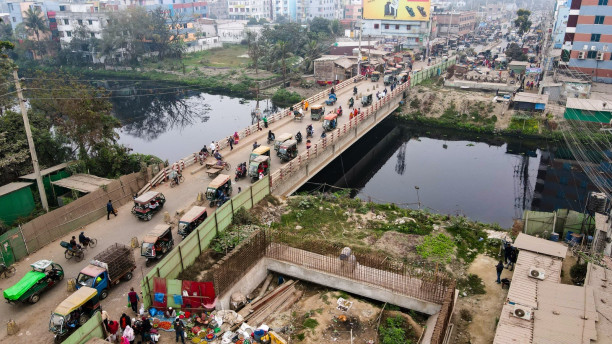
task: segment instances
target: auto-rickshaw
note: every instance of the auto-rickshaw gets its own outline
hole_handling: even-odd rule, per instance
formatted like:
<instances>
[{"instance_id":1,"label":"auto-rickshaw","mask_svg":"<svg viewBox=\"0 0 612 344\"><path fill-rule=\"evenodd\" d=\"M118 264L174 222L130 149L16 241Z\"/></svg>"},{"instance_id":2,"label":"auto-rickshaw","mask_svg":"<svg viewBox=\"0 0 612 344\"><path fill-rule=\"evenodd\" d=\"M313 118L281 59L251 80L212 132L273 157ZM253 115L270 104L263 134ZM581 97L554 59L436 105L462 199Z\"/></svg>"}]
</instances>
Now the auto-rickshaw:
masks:
<instances>
[{"instance_id":1,"label":"auto-rickshaw","mask_svg":"<svg viewBox=\"0 0 612 344\"><path fill-rule=\"evenodd\" d=\"M96 312L101 310L98 293L96 289L88 287L81 287L59 304L55 310L51 314L49 325L49 330L55 334L55 342L60 343L72 332L87 322Z\"/></svg>"},{"instance_id":2,"label":"auto-rickshaw","mask_svg":"<svg viewBox=\"0 0 612 344\"><path fill-rule=\"evenodd\" d=\"M165 196L161 192L153 191L148 191L140 196L134 199L134 205L131 211L134 215L141 219L148 221L152 218L153 214L161 210L165 202Z\"/></svg>"},{"instance_id":3,"label":"auto-rickshaw","mask_svg":"<svg viewBox=\"0 0 612 344\"><path fill-rule=\"evenodd\" d=\"M258 156L263 155L270 157L270 147L268 146L261 145L252 151L249 158L249 165L251 161Z\"/></svg>"},{"instance_id":4,"label":"auto-rickshaw","mask_svg":"<svg viewBox=\"0 0 612 344\"><path fill-rule=\"evenodd\" d=\"M282 143L293 138L293 135L288 133L282 133L275 138L274 144L274 148L277 152L279 148L281 143Z\"/></svg>"},{"instance_id":5,"label":"auto-rickshaw","mask_svg":"<svg viewBox=\"0 0 612 344\"><path fill-rule=\"evenodd\" d=\"M165 254L171 251L174 245L174 241L172 235L172 226L161 224L155 226L153 230L149 231L145 236L142 242L141 249L141 255L147 259L146 264L148 265L152 260L161 258Z\"/></svg>"},{"instance_id":6,"label":"auto-rickshaw","mask_svg":"<svg viewBox=\"0 0 612 344\"><path fill-rule=\"evenodd\" d=\"M49 260L40 260L30 265L32 270L26 273L22 279L14 285L4 290L3 295L8 303L26 302L33 303L38 302L43 293L59 283L64 277L64 273L63 269L60 265Z\"/></svg>"},{"instance_id":7,"label":"auto-rickshaw","mask_svg":"<svg viewBox=\"0 0 612 344\"><path fill-rule=\"evenodd\" d=\"M378 82L380 78L380 72L376 71L374 71L373 73L372 71L371 77L371 81L374 82Z\"/></svg>"},{"instance_id":8,"label":"auto-rickshaw","mask_svg":"<svg viewBox=\"0 0 612 344\"><path fill-rule=\"evenodd\" d=\"M205 207L198 206L194 206L186 213L180 218L178 226L178 234L185 238L207 218L207 213Z\"/></svg>"},{"instance_id":9,"label":"auto-rickshaw","mask_svg":"<svg viewBox=\"0 0 612 344\"><path fill-rule=\"evenodd\" d=\"M323 115L325 112L325 107L324 107L321 105L312 105L311 108L311 119L316 121L320 120Z\"/></svg>"},{"instance_id":10,"label":"auto-rickshaw","mask_svg":"<svg viewBox=\"0 0 612 344\"><path fill-rule=\"evenodd\" d=\"M252 160L249 166L248 175L251 179L251 182L256 182L259 178L260 171L265 176L269 174L270 166L270 157L261 155L263 156L259 156Z\"/></svg>"},{"instance_id":11,"label":"auto-rickshaw","mask_svg":"<svg viewBox=\"0 0 612 344\"><path fill-rule=\"evenodd\" d=\"M392 74L388 74L384 76L383 81L385 86L392 84L395 80L395 76Z\"/></svg>"},{"instance_id":12,"label":"auto-rickshaw","mask_svg":"<svg viewBox=\"0 0 612 344\"><path fill-rule=\"evenodd\" d=\"M336 128L337 124L337 114L335 113L330 113L324 117L324 120L322 125L323 127L326 131L330 131Z\"/></svg>"},{"instance_id":13,"label":"auto-rickshaw","mask_svg":"<svg viewBox=\"0 0 612 344\"><path fill-rule=\"evenodd\" d=\"M210 183L206 191L206 199L210 201L210 207L216 206L218 207L225 203L230 197L232 192L231 177L228 175L220 174L212 181Z\"/></svg>"},{"instance_id":14,"label":"auto-rickshaw","mask_svg":"<svg viewBox=\"0 0 612 344\"><path fill-rule=\"evenodd\" d=\"M404 84L408 79L408 74L404 72L398 75L398 80L400 84Z\"/></svg>"},{"instance_id":15,"label":"auto-rickshaw","mask_svg":"<svg viewBox=\"0 0 612 344\"><path fill-rule=\"evenodd\" d=\"M368 94L370 95L363 95L361 99L361 102L362 106L366 106L371 105L373 96L371 95L373 94Z\"/></svg>"},{"instance_id":16,"label":"auto-rickshaw","mask_svg":"<svg viewBox=\"0 0 612 344\"><path fill-rule=\"evenodd\" d=\"M298 153L297 145L297 141L295 140L288 140L281 144L281 145L277 153L277 154L282 162L285 161L289 161L296 157Z\"/></svg>"}]
</instances>

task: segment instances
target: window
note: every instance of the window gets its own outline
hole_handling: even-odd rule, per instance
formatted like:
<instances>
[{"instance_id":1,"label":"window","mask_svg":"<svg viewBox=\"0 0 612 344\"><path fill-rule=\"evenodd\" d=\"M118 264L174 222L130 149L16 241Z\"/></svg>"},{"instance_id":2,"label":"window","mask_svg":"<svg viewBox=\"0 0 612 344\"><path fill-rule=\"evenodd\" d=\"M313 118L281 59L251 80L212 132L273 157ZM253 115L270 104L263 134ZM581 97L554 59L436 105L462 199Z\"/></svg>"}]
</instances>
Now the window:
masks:
<instances>
[{"instance_id":1,"label":"window","mask_svg":"<svg viewBox=\"0 0 612 344\"><path fill-rule=\"evenodd\" d=\"M374 24L374 29L379 29L379 24Z\"/></svg>"},{"instance_id":2,"label":"window","mask_svg":"<svg viewBox=\"0 0 612 344\"><path fill-rule=\"evenodd\" d=\"M79 25L83 25L83 20L79 19L77 20L78 24Z\"/></svg>"},{"instance_id":3,"label":"window","mask_svg":"<svg viewBox=\"0 0 612 344\"><path fill-rule=\"evenodd\" d=\"M71 31L66 31L66 33L67 37L71 37Z\"/></svg>"},{"instance_id":4,"label":"window","mask_svg":"<svg viewBox=\"0 0 612 344\"><path fill-rule=\"evenodd\" d=\"M389 25L387 24L385 24L384 27L387 31L389 29Z\"/></svg>"},{"instance_id":5,"label":"window","mask_svg":"<svg viewBox=\"0 0 612 344\"><path fill-rule=\"evenodd\" d=\"M60 11L65 11L66 10L66 6L62 5L60 6L59 7ZM9 5L10 7L10 4Z\"/></svg>"},{"instance_id":6,"label":"window","mask_svg":"<svg viewBox=\"0 0 612 344\"><path fill-rule=\"evenodd\" d=\"M93 20L89 19L88 22L89 25L92 25L93 24Z\"/></svg>"},{"instance_id":7,"label":"window","mask_svg":"<svg viewBox=\"0 0 612 344\"><path fill-rule=\"evenodd\" d=\"M400 26L401 25L395 25L395 29L398 30L399 30Z\"/></svg>"},{"instance_id":8,"label":"window","mask_svg":"<svg viewBox=\"0 0 612 344\"><path fill-rule=\"evenodd\" d=\"M95 38L95 33L91 32L90 34L91 38Z\"/></svg>"},{"instance_id":9,"label":"window","mask_svg":"<svg viewBox=\"0 0 612 344\"><path fill-rule=\"evenodd\" d=\"M598 3L599 6L607 6L608 4L608 0L599 0Z\"/></svg>"},{"instance_id":10,"label":"window","mask_svg":"<svg viewBox=\"0 0 612 344\"><path fill-rule=\"evenodd\" d=\"M411 26L409 25L406 26L406 27L408 31L411 30Z\"/></svg>"},{"instance_id":11,"label":"window","mask_svg":"<svg viewBox=\"0 0 612 344\"><path fill-rule=\"evenodd\" d=\"M588 51L587 58L590 59L595 59L597 55L597 51Z\"/></svg>"},{"instance_id":12,"label":"window","mask_svg":"<svg viewBox=\"0 0 612 344\"><path fill-rule=\"evenodd\" d=\"M64 19L64 23L65 25L69 25L69 20L68 19Z\"/></svg>"},{"instance_id":13,"label":"window","mask_svg":"<svg viewBox=\"0 0 612 344\"><path fill-rule=\"evenodd\" d=\"M595 19L594 24L604 24L604 20L605 16L595 16Z\"/></svg>"},{"instance_id":14,"label":"window","mask_svg":"<svg viewBox=\"0 0 612 344\"><path fill-rule=\"evenodd\" d=\"M591 34L591 40L589 41L594 42L599 42L601 37L601 34Z\"/></svg>"},{"instance_id":15,"label":"window","mask_svg":"<svg viewBox=\"0 0 612 344\"><path fill-rule=\"evenodd\" d=\"M12 17L12 21L15 22L16 22L16 17Z\"/></svg>"}]
</instances>

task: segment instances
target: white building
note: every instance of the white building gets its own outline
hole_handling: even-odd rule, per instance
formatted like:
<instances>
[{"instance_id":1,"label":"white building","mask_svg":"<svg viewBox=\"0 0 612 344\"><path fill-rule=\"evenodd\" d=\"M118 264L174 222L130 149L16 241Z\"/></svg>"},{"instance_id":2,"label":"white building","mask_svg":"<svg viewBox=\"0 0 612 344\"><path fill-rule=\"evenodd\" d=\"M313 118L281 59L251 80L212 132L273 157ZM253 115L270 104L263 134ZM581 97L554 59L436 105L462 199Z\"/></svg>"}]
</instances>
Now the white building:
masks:
<instances>
[{"instance_id":1,"label":"white building","mask_svg":"<svg viewBox=\"0 0 612 344\"><path fill-rule=\"evenodd\" d=\"M56 20L60 41L63 43L70 43L74 35L75 31L82 27L86 29L92 38L102 39L102 32L108 18L107 13L98 11L98 7L93 4L80 4L68 3L59 5L60 10L56 14Z\"/></svg>"},{"instance_id":2,"label":"white building","mask_svg":"<svg viewBox=\"0 0 612 344\"><path fill-rule=\"evenodd\" d=\"M230 19L239 20L247 20L251 18L259 19L263 18L270 19L271 14L270 7L271 5L270 0L228 0L228 14Z\"/></svg>"},{"instance_id":3,"label":"white building","mask_svg":"<svg viewBox=\"0 0 612 344\"><path fill-rule=\"evenodd\" d=\"M365 37L388 37L401 38L405 43L407 48L413 48L423 46L427 39L430 31L429 26L429 21L383 20L371 19L362 21L363 28L361 33Z\"/></svg>"},{"instance_id":4,"label":"white building","mask_svg":"<svg viewBox=\"0 0 612 344\"><path fill-rule=\"evenodd\" d=\"M247 38L247 32L250 31L259 34L263 28L263 26L246 26L247 21L217 21L217 30L220 43L239 43L243 40Z\"/></svg>"}]
</instances>

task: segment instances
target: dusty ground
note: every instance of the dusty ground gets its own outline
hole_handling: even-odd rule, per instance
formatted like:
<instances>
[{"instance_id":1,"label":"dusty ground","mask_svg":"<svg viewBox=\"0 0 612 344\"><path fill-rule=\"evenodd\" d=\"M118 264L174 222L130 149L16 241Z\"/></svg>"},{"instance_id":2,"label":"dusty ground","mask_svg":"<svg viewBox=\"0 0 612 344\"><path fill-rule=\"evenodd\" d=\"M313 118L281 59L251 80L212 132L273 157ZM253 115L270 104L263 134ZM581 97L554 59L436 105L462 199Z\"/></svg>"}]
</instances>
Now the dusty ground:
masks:
<instances>
[{"instance_id":1,"label":"dusty ground","mask_svg":"<svg viewBox=\"0 0 612 344\"><path fill-rule=\"evenodd\" d=\"M507 296L508 289L501 289L500 285L496 283L496 274L495 265L498 263L496 259L480 254L471 265L466 272L475 274L481 277L485 286L486 294L463 297L459 296L452 321L456 324L456 336L454 344L490 344L493 340L497 323L496 323L502 308L504 301ZM460 314L463 309L468 310L472 316L472 321L468 322L462 320ZM511 278L512 272L505 269L502 274L502 278Z\"/></svg>"}]
</instances>

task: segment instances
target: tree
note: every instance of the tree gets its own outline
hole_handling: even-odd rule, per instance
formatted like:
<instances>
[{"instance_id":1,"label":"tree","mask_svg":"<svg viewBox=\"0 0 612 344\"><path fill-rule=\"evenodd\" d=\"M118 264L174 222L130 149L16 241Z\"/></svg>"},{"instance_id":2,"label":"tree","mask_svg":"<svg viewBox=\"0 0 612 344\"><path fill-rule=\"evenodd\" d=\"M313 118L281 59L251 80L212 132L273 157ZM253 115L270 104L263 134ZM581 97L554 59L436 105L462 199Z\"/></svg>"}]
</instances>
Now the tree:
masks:
<instances>
[{"instance_id":1,"label":"tree","mask_svg":"<svg viewBox=\"0 0 612 344\"><path fill-rule=\"evenodd\" d=\"M517 18L514 22L514 26L517 28L518 32L517 32L519 36L523 37L524 34L528 32L532 24L532 23L529 19L531 12L528 10L523 9L519 9L516 13L517 14Z\"/></svg>"},{"instance_id":2,"label":"tree","mask_svg":"<svg viewBox=\"0 0 612 344\"><path fill-rule=\"evenodd\" d=\"M58 133L68 138L73 151L79 159L87 160L92 152L92 149L102 143L109 144L115 143L118 136L115 129L120 127L120 123L111 113L112 105L107 99L107 93L103 90L80 82L73 76L61 73L51 74L43 74L39 73L37 77L27 84L26 95L30 100L33 110L39 111L51 120Z\"/></svg>"},{"instance_id":3,"label":"tree","mask_svg":"<svg viewBox=\"0 0 612 344\"><path fill-rule=\"evenodd\" d=\"M31 6L24 12L25 16L23 22L25 26L29 33L35 35L38 43L38 52L41 57L44 53L44 49L40 42L40 34L43 33L43 34L50 31L49 27L45 19L42 14L41 8L37 6Z\"/></svg>"},{"instance_id":4,"label":"tree","mask_svg":"<svg viewBox=\"0 0 612 344\"><path fill-rule=\"evenodd\" d=\"M317 41L313 40L308 42L305 48L306 51L304 59L304 72L309 73L313 72L314 68L314 61L321 56L321 49Z\"/></svg>"},{"instance_id":5,"label":"tree","mask_svg":"<svg viewBox=\"0 0 612 344\"><path fill-rule=\"evenodd\" d=\"M96 54L101 41L93 35L93 32L83 25L77 25L72 34L72 38L70 42L63 45L63 48L59 52L57 57L61 64L68 65L85 65L93 63L93 56Z\"/></svg>"},{"instance_id":6,"label":"tree","mask_svg":"<svg viewBox=\"0 0 612 344\"><path fill-rule=\"evenodd\" d=\"M263 46L257 36L257 33L251 31L247 31L247 38L248 52L249 56L253 62L253 65L255 69L256 74L258 74L259 61L264 52Z\"/></svg>"},{"instance_id":7,"label":"tree","mask_svg":"<svg viewBox=\"0 0 612 344\"><path fill-rule=\"evenodd\" d=\"M331 34L331 28L330 21L324 18L320 17L315 17L310 23L309 27L311 32L320 33Z\"/></svg>"},{"instance_id":8,"label":"tree","mask_svg":"<svg viewBox=\"0 0 612 344\"><path fill-rule=\"evenodd\" d=\"M335 19L331 21L330 26L330 30L333 36L338 36L342 34L343 28L342 24L341 23L338 19Z\"/></svg>"},{"instance_id":9,"label":"tree","mask_svg":"<svg viewBox=\"0 0 612 344\"><path fill-rule=\"evenodd\" d=\"M286 66L286 60L288 53L289 44L285 41L279 41L278 43L277 41L275 48L277 56L280 58L281 62L283 78L283 85L285 82L287 73Z\"/></svg>"},{"instance_id":10,"label":"tree","mask_svg":"<svg viewBox=\"0 0 612 344\"><path fill-rule=\"evenodd\" d=\"M511 58L511 60L516 61L525 61L527 60L527 56L519 45L515 43L512 43L507 46L505 53L507 57Z\"/></svg>"}]
</instances>

